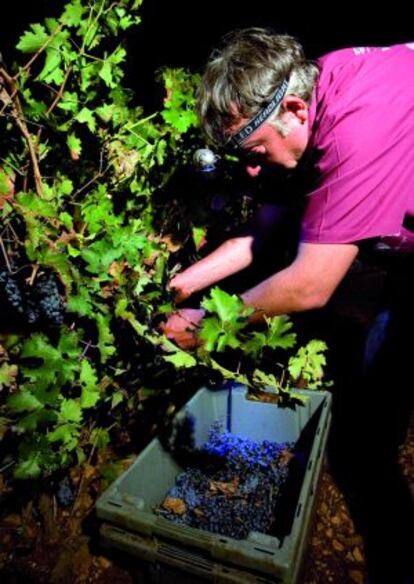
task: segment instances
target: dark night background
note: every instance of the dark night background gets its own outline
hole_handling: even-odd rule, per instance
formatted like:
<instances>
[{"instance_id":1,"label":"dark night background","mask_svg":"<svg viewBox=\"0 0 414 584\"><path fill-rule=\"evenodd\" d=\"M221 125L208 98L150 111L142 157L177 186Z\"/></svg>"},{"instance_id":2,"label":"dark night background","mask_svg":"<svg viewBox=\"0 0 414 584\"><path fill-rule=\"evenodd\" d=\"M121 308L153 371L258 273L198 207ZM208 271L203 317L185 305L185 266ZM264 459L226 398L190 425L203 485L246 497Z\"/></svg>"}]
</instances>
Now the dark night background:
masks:
<instances>
[{"instance_id":1,"label":"dark night background","mask_svg":"<svg viewBox=\"0 0 414 584\"><path fill-rule=\"evenodd\" d=\"M144 0L141 10L142 24L128 33L128 71L127 84L136 90L138 100L150 110L156 109L160 99L159 90L154 82L154 71L161 65L201 69L208 55L222 34L235 28L255 25L270 26L281 33L287 33L297 37L302 43L308 56L314 58L328 51L348 46L385 45L414 40L412 21L401 1L380 4L331 2L329 8L322 2L298 2L294 0L287 3L258 0L241 2L233 0L210 0L203 2L160 0ZM12 59L12 48L29 23L40 22L43 17L59 13L64 0L15 0L7 4L7 17L3 7L0 49L7 63Z\"/></svg>"}]
</instances>

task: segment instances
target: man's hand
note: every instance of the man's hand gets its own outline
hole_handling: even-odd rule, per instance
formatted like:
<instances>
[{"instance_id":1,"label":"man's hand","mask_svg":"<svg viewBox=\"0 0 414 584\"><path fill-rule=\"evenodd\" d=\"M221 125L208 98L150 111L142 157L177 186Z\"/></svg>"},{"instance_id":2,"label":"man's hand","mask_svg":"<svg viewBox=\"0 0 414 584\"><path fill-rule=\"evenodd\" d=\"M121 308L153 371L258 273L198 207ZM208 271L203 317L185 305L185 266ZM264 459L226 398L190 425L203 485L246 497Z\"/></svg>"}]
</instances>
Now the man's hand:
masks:
<instances>
[{"instance_id":1,"label":"man's hand","mask_svg":"<svg viewBox=\"0 0 414 584\"><path fill-rule=\"evenodd\" d=\"M182 349L191 349L198 345L200 341L197 336L197 329L205 314L204 309L197 309L185 308L171 314L165 324L161 327L165 335L176 342Z\"/></svg>"},{"instance_id":2,"label":"man's hand","mask_svg":"<svg viewBox=\"0 0 414 584\"><path fill-rule=\"evenodd\" d=\"M191 296L192 292L189 287L189 283L188 280L190 279L185 276L185 272L177 274L169 283L169 288L174 290L175 294L175 302L180 303L187 299L187 298Z\"/></svg>"}]
</instances>

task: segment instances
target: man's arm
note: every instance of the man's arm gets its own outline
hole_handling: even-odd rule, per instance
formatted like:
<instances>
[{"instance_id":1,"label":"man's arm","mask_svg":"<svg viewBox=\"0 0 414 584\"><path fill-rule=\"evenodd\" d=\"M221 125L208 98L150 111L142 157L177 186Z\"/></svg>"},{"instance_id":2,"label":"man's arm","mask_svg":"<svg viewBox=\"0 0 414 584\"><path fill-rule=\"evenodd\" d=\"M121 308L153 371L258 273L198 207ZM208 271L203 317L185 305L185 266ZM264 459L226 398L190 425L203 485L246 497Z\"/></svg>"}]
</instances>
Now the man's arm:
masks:
<instances>
[{"instance_id":1,"label":"man's arm","mask_svg":"<svg viewBox=\"0 0 414 584\"><path fill-rule=\"evenodd\" d=\"M252 320L260 319L263 314L269 316L307 310L324 306L330 298L338 285L347 272L358 252L358 247L353 244L318 244L304 243L299 246L299 250L295 261L289 266L242 294L242 298L246 305L257 308L258 312L253 315Z\"/></svg>"},{"instance_id":2,"label":"man's arm","mask_svg":"<svg viewBox=\"0 0 414 584\"><path fill-rule=\"evenodd\" d=\"M183 301L194 293L207 287L229 276L238 272L247 267L251 264L253 257L252 248L253 240L253 236L244 236L230 239L226 241L210 254L197 262L184 271L173 278L170 283L170 287L176 289L177 297L178 302Z\"/></svg>"},{"instance_id":3,"label":"man's arm","mask_svg":"<svg viewBox=\"0 0 414 584\"><path fill-rule=\"evenodd\" d=\"M176 289L176 301L181 302L193 294L250 266L255 259L255 255L267 245L274 245L282 250L286 248L286 243L296 232L293 226L292 212L286 205L265 203L259 206L255 213L253 218L244 228L240 234L226 241L210 254L173 278L169 286Z\"/></svg>"},{"instance_id":4,"label":"man's arm","mask_svg":"<svg viewBox=\"0 0 414 584\"><path fill-rule=\"evenodd\" d=\"M298 254L294 262L288 267L278 272L255 287L241 295L246 305L254 307L258 310L251 317L251 321L260 320L264 315L271 316L323 307L332 295L336 288L347 272L358 252L358 246L351 244L313 244L305 243L300 245ZM204 311L200 309L182 309L171 315L163 328L165 334L176 341L183 348L190 349L198 343L196 331L204 315Z\"/></svg>"}]
</instances>

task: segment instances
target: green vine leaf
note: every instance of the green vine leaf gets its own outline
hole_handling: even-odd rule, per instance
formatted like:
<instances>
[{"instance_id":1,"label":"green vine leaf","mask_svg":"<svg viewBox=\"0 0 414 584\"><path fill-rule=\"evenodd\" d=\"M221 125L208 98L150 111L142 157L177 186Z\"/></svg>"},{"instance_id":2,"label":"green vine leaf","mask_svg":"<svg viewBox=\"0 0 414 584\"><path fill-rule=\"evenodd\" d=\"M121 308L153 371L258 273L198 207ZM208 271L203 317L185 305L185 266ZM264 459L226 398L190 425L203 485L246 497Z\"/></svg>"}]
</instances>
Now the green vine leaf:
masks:
<instances>
[{"instance_id":1,"label":"green vine leaf","mask_svg":"<svg viewBox=\"0 0 414 584\"><path fill-rule=\"evenodd\" d=\"M98 387L98 380L95 368L90 364L88 360L84 358L81 365L80 380L82 387L82 392L80 398L80 404L82 409L94 407L101 397Z\"/></svg>"},{"instance_id":2,"label":"green vine leaf","mask_svg":"<svg viewBox=\"0 0 414 584\"><path fill-rule=\"evenodd\" d=\"M208 351L216 350L220 352L224 351L226 347L230 347L234 349L240 347L241 343L238 333L244 329L248 322L248 316L254 311L243 304L242 300L235 295L230 295L216 286L210 293L210 298L204 299L201 304L204 309L213 316L206 317L202 322L199 336Z\"/></svg>"},{"instance_id":3,"label":"green vine leaf","mask_svg":"<svg viewBox=\"0 0 414 584\"><path fill-rule=\"evenodd\" d=\"M266 373L258 369L256 369L253 374L253 381L260 386L263 386L267 390L271 389L274 393L278 394L281 389L281 385L279 380L274 375L270 373Z\"/></svg>"},{"instance_id":4,"label":"green vine leaf","mask_svg":"<svg viewBox=\"0 0 414 584\"><path fill-rule=\"evenodd\" d=\"M83 107L77 115L75 119L80 123L82 124L86 124L91 133L95 132L96 126L96 121L92 110L91 110L87 107Z\"/></svg>"},{"instance_id":5,"label":"green vine leaf","mask_svg":"<svg viewBox=\"0 0 414 584\"><path fill-rule=\"evenodd\" d=\"M326 364L326 357L324 353L327 347L325 342L318 340L311 340L306 346L300 347L296 355L290 358L288 366L289 373L296 384L301 380L305 383L307 388L312 389L316 389L321 386L324 372L324 367Z\"/></svg>"},{"instance_id":6,"label":"green vine leaf","mask_svg":"<svg viewBox=\"0 0 414 584\"><path fill-rule=\"evenodd\" d=\"M189 368L194 367L197 363L196 359L191 355L187 352L178 350L177 352L172 355L165 356L163 357L165 361L173 364L177 368Z\"/></svg>"},{"instance_id":7,"label":"green vine leaf","mask_svg":"<svg viewBox=\"0 0 414 584\"><path fill-rule=\"evenodd\" d=\"M223 323L229 323L238 319L241 313L244 311L245 307L242 301L235 295L231 295L217 287L214 287L211 291L210 298L204 300L201 304L203 308L209 312L217 314L219 320Z\"/></svg>"},{"instance_id":8,"label":"green vine leaf","mask_svg":"<svg viewBox=\"0 0 414 584\"><path fill-rule=\"evenodd\" d=\"M16 48L23 53L36 53L47 41L49 37L44 26L40 24L32 24L30 27L31 31L26 32L21 36Z\"/></svg>"},{"instance_id":9,"label":"green vine leaf","mask_svg":"<svg viewBox=\"0 0 414 584\"><path fill-rule=\"evenodd\" d=\"M114 342L115 338L110 328L110 316L97 313L96 317L96 323L97 323L99 339L97 345L101 355L101 359L102 363L106 363L107 360L115 353L116 349L114 346Z\"/></svg>"},{"instance_id":10,"label":"green vine leaf","mask_svg":"<svg viewBox=\"0 0 414 584\"><path fill-rule=\"evenodd\" d=\"M81 140L73 133L72 133L68 135L67 139L67 143L71 156L73 160L78 160L80 156L82 151L82 147Z\"/></svg>"},{"instance_id":11,"label":"green vine leaf","mask_svg":"<svg viewBox=\"0 0 414 584\"><path fill-rule=\"evenodd\" d=\"M39 477L41 473L41 468L39 463L40 455L33 452L29 458L18 463L15 469L14 474L15 478L20 479L33 479Z\"/></svg>"},{"instance_id":12,"label":"green vine leaf","mask_svg":"<svg viewBox=\"0 0 414 584\"><path fill-rule=\"evenodd\" d=\"M73 0L66 4L64 11L60 19L62 23L69 27L75 27L79 26L86 11L86 8L82 5L81 0Z\"/></svg>"},{"instance_id":13,"label":"green vine leaf","mask_svg":"<svg viewBox=\"0 0 414 584\"><path fill-rule=\"evenodd\" d=\"M10 365L7 363L2 363L0 366L0 390L1 390L15 383L16 378L18 371L17 365Z\"/></svg>"},{"instance_id":14,"label":"green vine leaf","mask_svg":"<svg viewBox=\"0 0 414 584\"><path fill-rule=\"evenodd\" d=\"M7 402L10 409L15 412L34 411L39 409L43 407L43 404L30 391L21 389L18 393L14 394L9 397Z\"/></svg>"},{"instance_id":15,"label":"green vine leaf","mask_svg":"<svg viewBox=\"0 0 414 584\"><path fill-rule=\"evenodd\" d=\"M82 419L82 409L80 403L75 400L71 399L64 399L61 404L60 411L60 417L63 422L75 422L79 423Z\"/></svg>"},{"instance_id":16,"label":"green vine leaf","mask_svg":"<svg viewBox=\"0 0 414 584\"><path fill-rule=\"evenodd\" d=\"M51 432L47 433L47 439L50 443L61 442L65 445L67 449L72 450L76 445L78 440L79 434L79 428L75 424L71 423L64 423L56 427L56 429Z\"/></svg>"},{"instance_id":17,"label":"green vine leaf","mask_svg":"<svg viewBox=\"0 0 414 584\"><path fill-rule=\"evenodd\" d=\"M287 332L293 328L293 324L287 315L283 315L279 316L276 316L266 320L268 328L268 331L266 335L266 342L269 347L273 349L280 348L287 349L293 347L296 343L296 334Z\"/></svg>"}]
</instances>

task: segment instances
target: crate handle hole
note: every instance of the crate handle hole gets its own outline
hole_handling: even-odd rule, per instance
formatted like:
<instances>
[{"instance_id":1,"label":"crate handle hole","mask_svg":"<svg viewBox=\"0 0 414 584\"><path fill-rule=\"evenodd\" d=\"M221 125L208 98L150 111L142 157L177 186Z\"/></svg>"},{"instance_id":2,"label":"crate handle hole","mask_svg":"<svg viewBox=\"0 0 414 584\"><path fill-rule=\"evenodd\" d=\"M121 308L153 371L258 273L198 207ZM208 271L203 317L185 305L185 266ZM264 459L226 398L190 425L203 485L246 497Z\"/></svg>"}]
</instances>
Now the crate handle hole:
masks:
<instances>
[{"instance_id":1,"label":"crate handle hole","mask_svg":"<svg viewBox=\"0 0 414 584\"><path fill-rule=\"evenodd\" d=\"M275 555L274 552L273 552L269 550L256 547L254 549L260 552L273 556Z\"/></svg>"}]
</instances>

